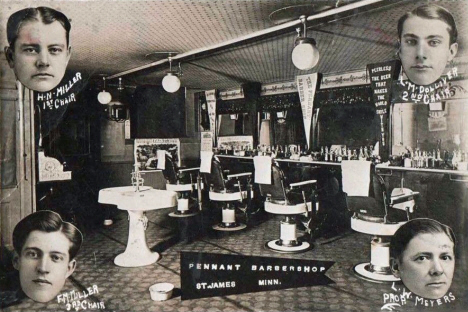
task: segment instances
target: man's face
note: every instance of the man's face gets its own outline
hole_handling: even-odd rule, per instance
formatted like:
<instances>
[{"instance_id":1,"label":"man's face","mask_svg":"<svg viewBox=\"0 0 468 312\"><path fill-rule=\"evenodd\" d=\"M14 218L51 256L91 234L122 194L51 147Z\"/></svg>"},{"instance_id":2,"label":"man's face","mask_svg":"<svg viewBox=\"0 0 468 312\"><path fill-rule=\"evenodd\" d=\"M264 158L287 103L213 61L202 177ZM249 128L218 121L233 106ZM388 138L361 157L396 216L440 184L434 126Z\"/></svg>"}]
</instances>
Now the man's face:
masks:
<instances>
[{"instance_id":1,"label":"man's face","mask_svg":"<svg viewBox=\"0 0 468 312\"><path fill-rule=\"evenodd\" d=\"M66 30L57 20L50 24L44 24L40 21L30 21L21 26L17 39L14 45L14 49L6 48L6 52L10 67L14 69L17 79L28 88L40 92L50 91L58 85L64 76L70 56L70 49L67 44L66 35Z\"/></svg>"},{"instance_id":2,"label":"man's face","mask_svg":"<svg viewBox=\"0 0 468 312\"><path fill-rule=\"evenodd\" d=\"M412 238L397 263L396 275L400 277L403 283L410 291L419 296L429 299L437 299L443 297L447 292L451 285L455 267L454 244L445 233L441 233L433 234L427 233L420 234Z\"/></svg>"},{"instance_id":3,"label":"man's face","mask_svg":"<svg viewBox=\"0 0 468 312\"><path fill-rule=\"evenodd\" d=\"M19 271L21 287L24 293L30 298L38 302L48 302L58 295L65 283L66 278L72 274L75 268L75 260L69 261L69 250L71 243L67 237L60 231L52 232L32 231L29 235L24 245L20 255L15 257L14 262L14 267Z\"/></svg>"},{"instance_id":4,"label":"man's face","mask_svg":"<svg viewBox=\"0 0 468 312\"><path fill-rule=\"evenodd\" d=\"M435 19L426 19L415 16L411 16L404 22L400 41L400 57L403 68L410 81L418 85L427 85L436 81L443 73L447 63L454 58L458 50L458 43L450 44L449 26L445 22Z\"/></svg>"}]
</instances>

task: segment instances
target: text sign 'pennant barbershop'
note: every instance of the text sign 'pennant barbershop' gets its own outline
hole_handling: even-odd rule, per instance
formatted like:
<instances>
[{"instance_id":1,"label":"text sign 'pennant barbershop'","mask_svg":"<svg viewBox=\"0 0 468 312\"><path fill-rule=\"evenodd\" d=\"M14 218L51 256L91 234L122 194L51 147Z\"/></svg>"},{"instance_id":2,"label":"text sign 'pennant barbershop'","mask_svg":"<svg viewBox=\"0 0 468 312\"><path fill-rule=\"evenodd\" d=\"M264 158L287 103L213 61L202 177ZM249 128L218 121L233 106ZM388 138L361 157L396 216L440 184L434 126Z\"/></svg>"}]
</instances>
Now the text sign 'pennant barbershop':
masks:
<instances>
[{"instance_id":1,"label":"text sign 'pennant barbershop'","mask_svg":"<svg viewBox=\"0 0 468 312\"><path fill-rule=\"evenodd\" d=\"M313 112L313 104L314 98L317 82L317 72L312 74L302 75L296 77L297 83L297 87L301 104L304 125L307 143L307 146L310 147L310 131Z\"/></svg>"},{"instance_id":2,"label":"text sign 'pennant barbershop'","mask_svg":"<svg viewBox=\"0 0 468 312\"><path fill-rule=\"evenodd\" d=\"M245 256L188 252L181 252L181 280L182 300L217 296L283 289L309 286L326 285L335 283L324 274L335 262L325 261L290 259Z\"/></svg>"}]
</instances>

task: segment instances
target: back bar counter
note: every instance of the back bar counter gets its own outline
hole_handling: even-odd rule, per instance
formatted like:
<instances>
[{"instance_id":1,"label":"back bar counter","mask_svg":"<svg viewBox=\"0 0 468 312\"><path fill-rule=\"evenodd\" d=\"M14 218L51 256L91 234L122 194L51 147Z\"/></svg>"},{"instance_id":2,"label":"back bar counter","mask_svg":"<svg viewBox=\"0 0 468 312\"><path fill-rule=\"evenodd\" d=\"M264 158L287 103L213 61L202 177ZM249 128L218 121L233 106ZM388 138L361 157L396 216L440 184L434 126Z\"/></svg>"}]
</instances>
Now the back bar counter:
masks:
<instances>
[{"instance_id":1,"label":"back bar counter","mask_svg":"<svg viewBox=\"0 0 468 312\"><path fill-rule=\"evenodd\" d=\"M384 178L387 189L403 186L421 194L417 200L417 207L412 217L425 217L434 219L450 226L454 231L457 238L458 251L457 256L463 263L468 264L468 236L465 230L468 225L468 216L465 205L468 201L468 170L431 169L425 168L409 168L378 163L375 167L376 173ZM287 174L290 180L294 182L304 175L308 178L317 179L318 184L320 208L324 214L332 212L334 218L345 223L350 222L342 189L341 166L340 162L332 162L309 160L275 159ZM232 171L249 169L253 171L253 156L217 155L221 162L228 164ZM340 230L346 230L347 226ZM340 226L336 224L332 226Z\"/></svg>"}]
</instances>

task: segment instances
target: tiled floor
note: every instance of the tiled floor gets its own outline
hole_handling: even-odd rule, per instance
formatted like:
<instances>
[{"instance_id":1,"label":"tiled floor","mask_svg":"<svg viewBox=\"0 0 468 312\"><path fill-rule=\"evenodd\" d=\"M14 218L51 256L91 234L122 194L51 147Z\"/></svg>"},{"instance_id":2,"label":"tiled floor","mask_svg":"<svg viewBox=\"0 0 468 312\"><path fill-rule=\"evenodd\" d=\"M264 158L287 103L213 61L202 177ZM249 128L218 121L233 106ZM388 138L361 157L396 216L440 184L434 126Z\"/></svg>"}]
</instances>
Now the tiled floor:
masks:
<instances>
[{"instance_id":1,"label":"tiled floor","mask_svg":"<svg viewBox=\"0 0 468 312\"><path fill-rule=\"evenodd\" d=\"M113 262L114 257L126 248L128 225L126 212L120 211L115 212L115 222L112 226L99 228L86 234L84 244L77 258L78 265L75 272L67 282L63 292L74 290L78 292L94 285L98 287L99 292L87 298L86 310L121 311L264 311L390 311L384 308L384 294L396 292L391 289L392 284L379 284L366 281L356 277L352 271L353 265L368 260L370 249L370 237L361 233L350 232L338 239L318 239L313 249L301 254L279 254L264 249L264 242L278 236L279 228L278 218L269 216L242 231L221 234L206 230L208 221L201 227L200 216L194 218L191 228L196 235L178 235L183 224L167 216L169 209L148 212L147 216L150 221L146 233L148 246L162 255L161 259L155 264L137 268L123 268L115 266ZM336 283L325 286L302 287L289 289L188 300L180 300L180 251L239 255L334 261L335 263L326 274ZM395 307L392 311L468 311L467 270L458 266L451 290L456 299L440 305L435 302L435 307L424 307L412 300L399 307ZM38 304L27 298L10 305L3 311L65 311L74 307L56 301L45 304ZM174 295L170 300L162 302L151 301L148 287L157 282L170 282L176 286ZM9 297L6 291L1 297Z\"/></svg>"}]
</instances>

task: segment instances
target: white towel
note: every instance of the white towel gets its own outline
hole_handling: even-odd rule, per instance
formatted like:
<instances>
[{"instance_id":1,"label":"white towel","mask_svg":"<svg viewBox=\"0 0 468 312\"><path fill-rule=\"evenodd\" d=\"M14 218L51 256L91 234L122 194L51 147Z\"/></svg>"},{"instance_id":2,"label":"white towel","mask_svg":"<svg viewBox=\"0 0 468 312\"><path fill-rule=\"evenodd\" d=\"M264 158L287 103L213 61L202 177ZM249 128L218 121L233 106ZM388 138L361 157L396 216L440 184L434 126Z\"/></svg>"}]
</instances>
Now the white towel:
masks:
<instances>
[{"instance_id":1,"label":"white towel","mask_svg":"<svg viewBox=\"0 0 468 312\"><path fill-rule=\"evenodd\" d=\"M341 161L342 177L342 181L343 191L349 196L369 196L371 161L348 160L350 161Z\"/></svg>"},{"instance_id":2,"label":"white towel","mask_svg":"<svg viewBox=\"0 0 468 312\"><path fill-rule=\"evenodd\" d=\"M157 165L157 169L165 170L166 150L157 150L157 158L158 160Z\"/></svg>"},{"instance_id":3,"label":"white towel","mask_svg":"<svg viewBox=\"0 0 468 312\"><path fill-rule=\"evenodd\" d=\"M201 164L200 165L200 172L207 173L211 173L211 166L213 155L214 153L211 151L200 151Z\"/></svg>"},{"instance_id":4,"label":"white towel","mask_svg":"<svg viewBox=\"0 0 468 312\"><path fill-rule=\"evenodd\" d=\"M271 172L272 162L272 158L269 156L255 156L254 159L255 175L254 179L255 183L266 184L271 184L272 179Z\"/></svg>"}]
</instances>

